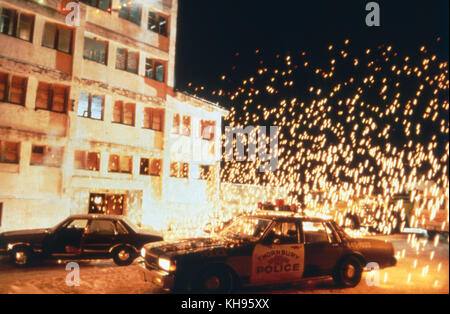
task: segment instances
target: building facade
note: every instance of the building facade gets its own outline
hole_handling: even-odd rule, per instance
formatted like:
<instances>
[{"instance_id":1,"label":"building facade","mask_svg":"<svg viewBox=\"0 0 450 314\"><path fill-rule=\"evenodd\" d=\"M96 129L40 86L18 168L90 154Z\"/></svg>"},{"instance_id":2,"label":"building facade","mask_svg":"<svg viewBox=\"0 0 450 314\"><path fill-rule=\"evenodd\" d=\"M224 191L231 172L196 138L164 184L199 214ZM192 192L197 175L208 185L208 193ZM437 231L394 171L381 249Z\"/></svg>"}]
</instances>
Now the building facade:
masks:
<instances>
[{"instance_id":1,"label":"building facade","mask_svg":"<svg viewBox=\"0 0 450 314\"><path fill-rule=\"evenodd\" d=\"M192 211L208 208L218 196L221 149L220 140L222 118L227 112L214 104L174 91L177 0L82 0L78 1L56 0L0 0L0 230L23 228L49 227L71 214L97 213L126 215L133 221L161 229L165 228L173 216L192 215Z\"/></svg>"}]
</instances>

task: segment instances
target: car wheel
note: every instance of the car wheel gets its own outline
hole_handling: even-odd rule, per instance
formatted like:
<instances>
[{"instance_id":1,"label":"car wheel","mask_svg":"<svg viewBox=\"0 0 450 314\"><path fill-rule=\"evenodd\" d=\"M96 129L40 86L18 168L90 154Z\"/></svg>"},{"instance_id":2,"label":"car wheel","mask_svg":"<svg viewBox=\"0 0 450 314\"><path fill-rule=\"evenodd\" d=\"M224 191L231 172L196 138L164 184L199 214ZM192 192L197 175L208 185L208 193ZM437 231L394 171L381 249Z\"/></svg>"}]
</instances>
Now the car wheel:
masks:
<instances>
[{"instance_id":1,"label":"car wheel","mask_svg":"<svg viewBox=\"0 0 450 314\"><path fill-rule=\"evenodd\" d=\"M232 291L233 285L233 278L232 273L228 270L224 268L212 268L205 271L200 277L198 288L201 292L208 293L228 293Z\"/></svg>"},{"instance_id":2,"label":"car wheel","mask_svg":"<svg viewBox=\"0 0 450 314\"><path fill-rule=\"evenodd\" d=\"M29 265L31 261L32 255L32 253L30 249L26 247L17 247L12 250L11 254L11 258L14 265L18 267L24 267Z\"/></svg>"},{"instance_id":3,"label":"car wheel","mask_svg":"<svg viewBox=\"0 0 450 314\"><path fill-rule=\"evenodd\" d=\"M343 287L354 287L360 283L362 275L362 268L360 262L354 257L348 257L338 264L335 269L333 274L333 278L336 284Z\"/></svg>"},{"instance_id":4,"label":"car wheel","mask_svg":"<svg viewBox=\"0 0 450 314\"><path fill-rule=\"evenodd\" d=\"M121 266L127 266L131 264L134 260L135 256L134 252L128 247L122 246L113 250L113 259L116 265Z\"/></svg>"}]
</instances>

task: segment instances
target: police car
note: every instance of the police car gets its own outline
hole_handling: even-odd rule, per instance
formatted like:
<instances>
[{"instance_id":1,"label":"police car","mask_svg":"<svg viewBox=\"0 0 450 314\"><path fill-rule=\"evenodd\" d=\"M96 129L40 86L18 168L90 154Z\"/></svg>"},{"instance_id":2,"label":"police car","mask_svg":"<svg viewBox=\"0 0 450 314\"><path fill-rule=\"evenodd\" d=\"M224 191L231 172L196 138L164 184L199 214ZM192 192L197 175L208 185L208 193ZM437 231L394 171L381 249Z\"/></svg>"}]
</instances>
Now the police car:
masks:
<instances>
[{"instance_id":1,"label":"police car","mask_svg":"<svg viewBox=\"0 0 450 314\"><path fill-rule=\"evenodd\" d=\"M311 218L297 214L258 213L238 217L227 227L218 234L210 237L158 242L145 245L141 252L143 258L139 263L143 267L144 279L164 289L181 290L190 289L203 292L229 292L238 287L296 282L306 278L327 276L331 275L337 284L344 287L356 286L360 281L363 270L370 262L380 268L394 266L396 261L392 244L385 241L373 239L354 239L347 235L334 221L317 218Z\"/></svg>"}]
</instances>

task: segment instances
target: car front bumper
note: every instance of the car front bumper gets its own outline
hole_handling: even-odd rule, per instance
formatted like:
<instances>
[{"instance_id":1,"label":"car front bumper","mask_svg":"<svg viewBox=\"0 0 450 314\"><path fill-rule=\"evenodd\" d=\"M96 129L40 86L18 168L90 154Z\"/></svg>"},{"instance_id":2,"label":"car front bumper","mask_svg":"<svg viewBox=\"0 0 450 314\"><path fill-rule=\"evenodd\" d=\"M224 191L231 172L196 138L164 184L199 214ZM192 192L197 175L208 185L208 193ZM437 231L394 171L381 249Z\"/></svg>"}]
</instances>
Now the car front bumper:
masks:
<instances>
[{"instance_id":1,"label":"car front bumper","mask_svg":"<svg viewBox=\"0 0 450 314\"><path fill-rule=\"evenodd\" d=\"M143 276L143 278L145 282L149 282L153 284L162 289L169 290L173 289L174 285L174 275L162 270L152 269L148 267L143 259L139 259L138 263L142 270Z\"/></svg>"}]
</instances>

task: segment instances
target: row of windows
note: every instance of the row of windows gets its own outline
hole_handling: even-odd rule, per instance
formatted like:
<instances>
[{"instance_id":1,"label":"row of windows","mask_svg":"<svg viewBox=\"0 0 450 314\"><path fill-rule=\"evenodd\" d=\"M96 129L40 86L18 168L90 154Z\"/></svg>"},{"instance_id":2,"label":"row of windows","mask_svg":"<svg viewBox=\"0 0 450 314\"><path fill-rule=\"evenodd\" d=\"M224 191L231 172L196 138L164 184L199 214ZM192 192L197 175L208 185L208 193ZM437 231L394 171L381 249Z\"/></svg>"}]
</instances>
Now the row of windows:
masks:
<instances>
[{"instance_id":1,"label":"row of windows","mask_svg":"<svg viewBox=\"0 0 450 314\"><path fill-rule=\"evenodd\" d=\"M69 99L69 87L67 86L56 84L51 84L39 81L36 96L35 108L60 112L66 112L67 110ZM24 105L27 89L27 78L13 75L6 73L0 72L0 101L2 101L20 105Z\"/></svg>"},{"instance_id":2,"label":"row of windows","mask_svg":"<svg viewBox=\"0 0 450 314\"><path fill-rule=\"evenodd\" d=\"M187 136L191 136L191 117L187 115L174 114L173 119L172 125L172 129L171 133L181 135ZM216 122L207 120L201 120L200 131L200 138L207 140L214 140L215 134Z\"/></svg>"},{"instance_id":3,"label":"row of windows","mask_svg":"<svg viewBox=\"0 0 450 314\"><path fill-rule=\"evenodd\" d=\"M23 13L13 9L4 8L0 7L0 33L18 38L26 41L33 42L33 33L35 20L34 16ZM49 23L45 23L42 41L42 46L70 54L72 51L73 30L58 24Z\"/></svg>"},{"instance_id":4,"label":"row of windows","mask_svg":"<svg viewBox=\"0 0 450 314\"><path fill-rule=\"evenodd\" d=\"M108 42L85 37L83 57L88 60L107 65ZM139 74L139 52L130 50L125 48L117 48L116 53L116 64L114 68L136 74ZM144 76L148 78L156 80L163 83L165 79L165 67L162 62L150 58L146 58L145 63L145 71Z\"/></svg>"},{"instance_id":5,"label":"row of windows","mask_svg":"<svg viewBox=\"0 0 450 314\"><path fill-rule=\"evenodd\" d=\"M39 165L51 167L61 167L63 162L63 147L56 146L36 145L32 145L30 165ZM87 151L77 150L74 155L74 168L79 170L100 171L100 153ZM120 173L131 174L133 170L133 157L128 155L109 154L108 172L113 173ZM19 148L20 144L18 142L0 141L0 163L19 164ZM160 176L162 168L162 159L140 158L140 175L153 176ZM183 162L172 162L170 165L170 176L177 178L189 178L189 163ZM198 178L201 180L207 180L211 178L212 172L212 166L206 165L199 165L198 172Z\"/></svg>"},{"instance_id":6,"label":"row of windows","mask_svg":"<svg viewBox=\"0 0 450 314\"><path fill-rule=\"evenodd\" d=\"M142 6L139 2L135 1L125 0L120 0L119 17L127 20L137 25L141 25ZM155 12L149 10L148 17L148 21L147 26L148 30L152 31L164 36L168 37L168 18L165 16ZM95 7L104 11L111 12L111 0L80 0L80 1L89 5Z\"/></svg>"}]
</instances>

